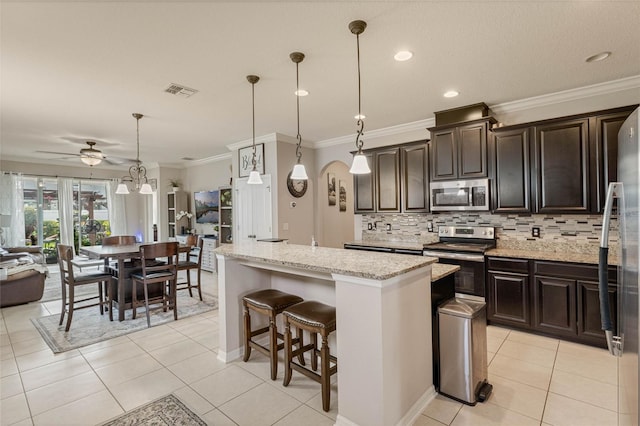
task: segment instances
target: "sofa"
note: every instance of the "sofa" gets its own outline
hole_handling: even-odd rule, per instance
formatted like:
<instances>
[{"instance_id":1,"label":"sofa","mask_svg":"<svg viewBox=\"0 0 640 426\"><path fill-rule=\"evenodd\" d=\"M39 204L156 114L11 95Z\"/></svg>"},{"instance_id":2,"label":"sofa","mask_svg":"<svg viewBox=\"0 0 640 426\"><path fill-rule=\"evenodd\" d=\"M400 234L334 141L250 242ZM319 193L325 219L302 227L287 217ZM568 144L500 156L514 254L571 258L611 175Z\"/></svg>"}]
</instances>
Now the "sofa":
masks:
<instances>
[{"instance_id":1,"label":"sofa","mask_svg":"<svg viewBox=\"0 0 640 426\"><path fill-rule=\"evenodd\" d=\"M42 248L38 246L29 246L25 247L0 248L0 267L5 269L0 280L0 307L4 307L28 303L34 301L41 300L44 290L44 285L47 274L47 270L44 264L44 256Z\"/></svg>"}]
</instances>

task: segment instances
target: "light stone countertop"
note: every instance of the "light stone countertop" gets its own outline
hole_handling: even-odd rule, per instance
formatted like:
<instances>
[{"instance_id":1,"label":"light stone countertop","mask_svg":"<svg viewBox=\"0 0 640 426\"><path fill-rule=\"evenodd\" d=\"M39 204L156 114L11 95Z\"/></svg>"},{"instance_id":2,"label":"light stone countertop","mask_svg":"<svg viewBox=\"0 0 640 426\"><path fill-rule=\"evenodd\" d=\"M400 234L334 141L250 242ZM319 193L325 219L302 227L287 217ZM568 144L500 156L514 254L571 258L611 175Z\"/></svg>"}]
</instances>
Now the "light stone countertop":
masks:
<instances>
[{"instance_id":1,"label":"light stone countertop","mask_svg":"<svg viewBox=\"0 0 640 426\"><path fill-rule=\"evenodd\" d=\"M436 281L456 272L460 270L460 266L447 264L436 263L432 265L432 275L431 282Z\"/></svg>"},{"instance_id":2,"label":"light stone countertop","mask_svg":"<svg viewBox=\"0 0 640 426\"><path fill-rule=\"evenodd\" d=\"M599 261L597 254L578 253L569 251L554 251L532 250L528 250L505 248L497 248L489 250L485 253L486 256L503 257L527 259L577 263L598 265ZM613 250L610 250L608 261L608 265L618 265L619 260L615 255Z\"/></svg>"},{"instance_id":3,"label":"light stone countertop","mask_svg":"<svg viewBox=\"0 0 640 426\"><path fill-rule=\"evenodd\" d=\"M214 250L216 254L234 258L325 273L334 273L378 280L385 280L437 262L436 258L431 257L384 253L342 249L289 244L282 242L278 243L260 242L223 244Z\"/></svg>"},{"instance_id":4,"label":"light stone countertop","mask_svg":"<svg viewBox=\"0 0 640 426\"><path fill-rule=\"evenodd\" d=\"M372 240L357 240L353 241L345 242L345 244L355 245L359 246L368 247L373 247L394 248L414 250L423 250L425 244L429 244L425 242L396 241Z\"/></svg>"}]
</instances>

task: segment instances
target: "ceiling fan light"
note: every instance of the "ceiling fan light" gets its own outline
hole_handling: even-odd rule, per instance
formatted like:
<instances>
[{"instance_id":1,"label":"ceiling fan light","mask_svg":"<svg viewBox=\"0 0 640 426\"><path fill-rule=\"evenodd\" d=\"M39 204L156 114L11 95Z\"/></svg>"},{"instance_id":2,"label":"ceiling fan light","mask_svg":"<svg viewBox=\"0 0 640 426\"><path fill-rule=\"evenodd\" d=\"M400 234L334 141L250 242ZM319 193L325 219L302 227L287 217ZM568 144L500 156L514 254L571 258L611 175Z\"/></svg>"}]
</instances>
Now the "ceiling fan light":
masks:
<instances>
[{"instance_id":1,"label":"ceiling fan light","mask_svg":"<svg viewBox=\"0 0 640 426\"><path fill-rule=\"evenodd\" d=\"M300 180L307 180L308 178L305 167L303 164L298 164L294 165L293 170L291 175L291 179Z\"/></svg>"},{"instance_id":2,"label":"ceiling fan light","mask_svg":"<svg viewBox=\"0 0 640 426\"><path fill-rule=\"evenodd\" d=\"M153 194L153 191L151 185L148 183L144 183L141 187L139 193L141 194L148 195Z\"/></svg>"},{"instance_id":3,"label":"ceiling fan light","mask_svg":"<svg viewBox=\"0 0 640 426\"><path fill-rule=\"evenodd\" d=\"M86 155L81 155L81 161L85 164L92 166L100 164L102 161L102 156Z\"/></svg>"},{"instance_id":4,"label":"ceiling fan light","mask_svg":"<svg viewBox=\"0 0 640 426\"><path fill-rule=\"evenodd\" d=\"M365 174L372 173L366 157L363 153L359 153L354 156L352 164L349 173L354 174Z\"/></svg>"},{"instance_id":5,"label":"ceiling fan light","mask_svg":"<svg viewBox=\"0 0 640 426\"><path fill-rule=\"evenodd\" d=\"M261 185L263 183L260 176L259 172L256 170L254 170L250 172L249 178L247 182L247 184L257 185Z\"/></svg>"},{"instance_id":6,"label":"ceiling fan light","mask_svg":"<svg viewBox=\"0 0 640 426\"><path fill-rule=\"evenodd\" d=\"M123 183L119 183L115 192L117 194L129 194L129 191L127 185Z\"/></svg>"}]
</instances>

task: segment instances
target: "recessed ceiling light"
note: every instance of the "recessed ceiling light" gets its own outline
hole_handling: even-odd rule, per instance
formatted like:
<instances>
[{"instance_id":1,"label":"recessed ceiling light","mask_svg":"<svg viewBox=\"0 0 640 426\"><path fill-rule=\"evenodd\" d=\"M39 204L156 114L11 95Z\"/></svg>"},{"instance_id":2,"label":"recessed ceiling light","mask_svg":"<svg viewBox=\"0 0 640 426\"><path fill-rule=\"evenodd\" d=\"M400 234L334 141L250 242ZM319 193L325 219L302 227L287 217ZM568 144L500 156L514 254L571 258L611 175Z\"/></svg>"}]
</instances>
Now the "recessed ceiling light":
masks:
<instances>
[{"instance_id":1,"label":"recessed ceiling light","mask_svg":"<svg viewBox=\"0 0 640 426\"><path fill-rule=\"evenodd\" d=\"M308 95L309 93L308 91L303 89L299 89L294 92L295 95L298 96L303 97Z\"/></svg>"},{"instance_id":2,"label":"recessed ceiling light","mask_svg":"<svg viewBox=\"0 0 640 426\"><path fill-rule=\"evenodd\" d=\"M458 92L454 90L451 90L444 93L443 96L447 98L451 98L455 97L459 95L459 92Z\"/></svg>"},{"instance_id":3,"label":"recessed ceiling light","mask_svg":"<svg viewBox=\"0 0 640 426\"><path fill-rule=\"evenodd\" d=\"M367 117L363 114L358 114L360 115L355 115L354 118L358 120L363 120Z\"/></svg>"},{"instance_id":4,"label":"recessed ceiling light","mask_svg":"<svg viewBox=\"0 0 640 426\"><path fill-rule=\"evenodd\" d=\"M607 51L606 51L590 56L584 61L588 63L601 61L607 59L611 54L611 52Z\"/></svg>"},{"instance_id":5,"label":"recessed ceiling light","mask_svg":"<svg viewBox=\"0 0 640 426\"><path fill-rule=\"evenodd\" d=\"M413 54L412 52L408 51L399 51L394 55L394 59L397 61L406 61L412 58Z\"/></svg>"}]
</instances>

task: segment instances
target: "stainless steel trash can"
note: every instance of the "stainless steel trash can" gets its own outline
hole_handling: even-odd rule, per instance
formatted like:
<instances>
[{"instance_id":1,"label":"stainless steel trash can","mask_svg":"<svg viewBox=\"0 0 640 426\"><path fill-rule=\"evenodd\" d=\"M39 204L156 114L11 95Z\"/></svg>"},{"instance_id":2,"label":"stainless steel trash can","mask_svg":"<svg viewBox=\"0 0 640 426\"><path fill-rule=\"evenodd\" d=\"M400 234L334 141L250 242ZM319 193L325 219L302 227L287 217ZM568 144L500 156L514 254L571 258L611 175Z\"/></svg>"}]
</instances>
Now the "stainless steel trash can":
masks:
<instances>
[{"instance_id":1,"label":"stainless steel trash can","mask_svg":"<svg viewBox=\"0 0 640 426\"><path fill-rule=\"evenodd\" d=\"M440 393L470 405L475 405L478 401L483 402L491 392L492 386L487 383L487 350L486 327L486 303L457 298L449 301L438 308L439 322L440 354Z\"/></svg>"}]
</instances>

